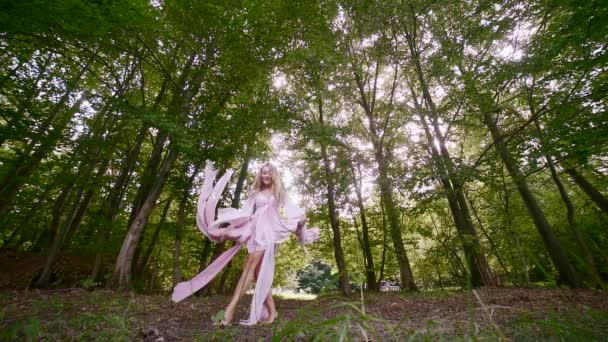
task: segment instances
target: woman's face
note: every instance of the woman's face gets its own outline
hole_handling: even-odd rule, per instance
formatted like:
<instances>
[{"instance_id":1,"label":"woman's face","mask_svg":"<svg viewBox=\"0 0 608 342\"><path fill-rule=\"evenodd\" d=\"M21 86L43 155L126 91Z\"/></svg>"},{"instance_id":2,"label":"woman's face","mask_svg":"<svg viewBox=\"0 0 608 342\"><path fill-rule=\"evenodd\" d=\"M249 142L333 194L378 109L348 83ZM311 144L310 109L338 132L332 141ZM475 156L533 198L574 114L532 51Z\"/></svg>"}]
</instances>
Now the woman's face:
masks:
<instances>
[{"instance_id":1,"label":"woman's face","mask_svg":"<svg viewBox=\"0 0 608 342\"><path fill-rule=\"evenodd\" d=\"M272 183L272 175L269 167L268 166L264 166L262 169L262 175L261 180L262 178L262 184L265 186L270 186Z\"/></svg>"}]
</instances>

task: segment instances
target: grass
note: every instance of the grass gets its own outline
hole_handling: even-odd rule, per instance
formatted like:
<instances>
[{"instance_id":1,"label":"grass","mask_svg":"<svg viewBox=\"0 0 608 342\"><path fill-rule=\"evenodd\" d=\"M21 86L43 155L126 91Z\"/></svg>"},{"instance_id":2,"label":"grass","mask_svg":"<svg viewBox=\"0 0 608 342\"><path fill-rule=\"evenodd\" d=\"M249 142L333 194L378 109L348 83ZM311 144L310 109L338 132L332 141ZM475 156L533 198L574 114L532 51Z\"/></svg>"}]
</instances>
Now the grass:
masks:
<instances>
[{"instance_id":1,"label":"grass","mask_svg":"<svg viewBox=\"0 0 608 342\"><path fill-rule=\"evenodd\" d=\"M313 300L317 298L317 294L312 294L296 292L292 291L278 291L274 289L273 290L273 296L276 297L286 300L292 299L295 300L299 300L308 301Z\"/></svg>"},{"instance_id":2,"label":"grass","mask_svg":"<svg viewBox=\"0 0 608 342\"><path fill-rule=\"evenodd\" d=\"M505 330L509 332L512 339L518 341L533 341L544 340L567 341L595 341L606 340L608 337L608 313L583 307L581 308L572 308L565 311L558 311L554 310L550 311L543 317L535 317L530 314L522 314L508 324Z\"/></svg>"},{"instance_id":3,"label":"grass","mask_svg":"<svg viewBox=\"0 0 608 342\"><path fill-rule=\"evenodd\" d=\"M132 327L136 320L129 315L130 302L122 299L111 293L104 294L92 292L93 293L85 293L76 301L72 298L67 298L57 295L39 297L33 293L25 300L26 310L21 312L10 307L5 307L3 313L11 311L11 316L4 314L0 317L0 340L6 341L37 340L99 340L128 341L134 338L134 331Z\"/></svg>"},{"instance_id":4,"label":"grass","mask_svg":"<svg viewBox=\"0 0 608 342\"><path fill-rule=\"evenodd\" d=\"M185 303L171 304L165 296L128 296L106 291L39 292L17 293L13 296L0 293L0 341L70 340L117 341L129 341L141 338L144 330L153 325L165 338L200 341L251 340L303 340L322 341L326 340L455 341L490 341L503 340L526 341L547 340L570 341L595 341L608 339L608 312L604 310L605 306L593 302L605 298L605 294L586 292L580 297L564 292L527 292L524 288L510 294L509 300L526 295L512 308L500 304L507 290L498 289L481 293L443 291L439 292L399 293L364 295L365 307L358 297L347 298L331 295L322 295L313 300L304 300L298 296L277 298L281 313L277 323L271 326L244 327L237 324L221 329L211 326L209 318L226 298L195 298ZM530 297L535 299L553 293L553 299L543 306L527 305ZM557 302L558 298L569 298L567 302Z\"/></svg>"}]
</instances>

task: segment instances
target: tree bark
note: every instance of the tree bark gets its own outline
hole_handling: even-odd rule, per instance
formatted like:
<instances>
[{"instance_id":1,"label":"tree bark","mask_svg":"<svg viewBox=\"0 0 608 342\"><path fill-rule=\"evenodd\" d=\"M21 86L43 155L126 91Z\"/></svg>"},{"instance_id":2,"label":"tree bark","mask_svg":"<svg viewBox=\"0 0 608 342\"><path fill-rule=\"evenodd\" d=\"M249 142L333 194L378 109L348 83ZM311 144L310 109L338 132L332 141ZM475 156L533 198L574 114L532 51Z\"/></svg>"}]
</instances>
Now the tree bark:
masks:
<instances>
[{"instance_id":1,"label":"tree bark","mask_svg":"<svg viewBox=\"0 0 608 342\"><path fill-rule=\"evenodd\" d=\"M182 273L180 265L181 239L182 235L181 230L185 227L185 223L186 217L185 210L187 203L189 200L189 193L193 183L194 179L198 173L199 167L197 166L193 171L191 176L188 179L184 187L181 200L179 205L178 214L178 220L175 233L174 247L173 260L173 284L174 286L181 282L182 282ZM184 174L189 169L186 166Z\"/></svg>"},{"instance_id":2,"label":"tree bark","mask_svg":"<svg viewBox=\"0 0 608 342\"><path fill-rule=\"evenodd\" d=\"M400 270L401 289L417 290L413 275L404 245L397 211L395 207L391 185L389 180L383 148L382 140L379 134L375 119L373 104L368 101L363 82L359 74L355 70L354 77L358 88L360 99L359 103L362 107L368 120L369 128L368 132L370 136L374 150L374 155L378 170L378 176L377 180L380 190L381 198L384 204L389 225L391 237L393 242Z\"/></svg>"},{"instance_id":3,"label":"tree bark","mask_svg":"<svg viewBox=\"0 0 608 342\"><path fill-rule=\"evenodd\" d=\"M388 240L387 238L386 219L383 201L381 199L380 206L382 218L383 241L383 246L381 262L380 270L377 287L379 288L380 284L380 281L384 280L384 271L386 258L387 244Z\"/></svg>"},{"instance_id":4,"label":"tree bark","mask_svg":"<svg viewBox=\"0 0 608 342\"><path fill-rule=\"evenodd\" d=\"M351 163L351 169L357 197L357 204L359 208L362 229L362 248L364 253L366 269L366 275L368 290L373 291L379 291L379 283L376 278L374 261L373 258L369 236L369 229L362 196L362 176L360 164L356 156L357 162L357 168L359 175L358 179L355 173L355 169Z\"/></svg>"},{"instance_id":5,"label":"tree bark","mask_svg":"<svg viewBox=\"0 0 608 342\"><path fill-rule=\"evenodd\" d=\"M418 102L413 86L409 85L416 107L423 113L428 112L434 134L431 133L426 120L426 115L420 113L422 122L436 169L445 192L456 227L464 250L472 286L497 285L497 280L493 275L484 253L481 250L481 246L463 191L463 180L458 175L451 156L446 146L444 137L438 122L438 110L430 93L427 81L423 72L416 43L416 36L406 31L407 44L414 64L416 74L428 111L422 110L421 106ZM435 138L438 143L439 149L435 145Z\"/></svg>"},{"instance_id":6,"label":"tree bark","mask_svg":"<svg viewBox=\"0 0 608 342\"><path fill-rule=\"evenodd\" d=\"M564 170L572 179L589 197L607 216L608 214L608 199L581 174L576 168L571 167Z\"/></svg>"},{"instance_id":7,"label":"tree bark","mask_svg":"<svg viewBox=\"0 0 608 342\"><path fill-rule=\"evenodd\" d=\"M516 165L510 152L503 139L503 134L498 126L494 115L482 105L478 108L483 112L483 121L489 129L495 145L507 170L514 182L538 231L542 238L552 260L553 264L557 270L561 279L571 287L576 288L581 287L580 280L555 234L552 227L548 222L536 199L530 191L526 180L521 171Z\"/></svg>"},{"instance_id":8,"label":"tree bark","mask_svg":"<svg viewBox=\"0 0 608 342\"><path fill-rule=\"evenodd\" d=\"M345 295L350 295L351 291L348 271L342 245L342 241L340 227L337 215L335 201L335 188L333 171L331 170L330 161L327 152L327 148L323 142L320 142L321 152L325 175L326 191L326 198L328 206L328 214L333 235L334 255L340 276L340 286L341 292ZM318 95L319 124L324 125L324 115L322 98Z\"/></svg>"},{"instance_id":9,"label":"tree bark","mask_svg":"<svg viewBox=\"0 0 608 342\"><path fill-rule=\"evenodd\" d=\"M143 277L147 266L149 263L155 247L158 241L159 236L161 231L165 225L169 209L173 201L173 197L167 198L167 200L163 209L160 220L155 229L149 243L145 249L140 261L138 264L136 275L139 277Z\"/></svg>"},{"instance_id":10,"label":"tree bark","mask_svg":"<svg viewBox=\"0 0 608 342\"><path fill-rule=\"evenodd\" d=\"M547 162L547 165L550 171L552 179L556 185L567 211L567 215L568 225L573 236L587 264L588 270L587 270L595 286L599 286L603 287L603 283L598 271L595 261L581 233L576 224L574 206L561 180L560 179L551 155L547 152L544 138L538 119L535 119L534 122L541 145L541 150ZM532 117L536 116L532 107L531 106Z\"/></svg>"},{"instance_id":11,"label":"tree bark","mask_svg":"<svg viewBox=\"0 0 608 342\"><path fill-rule=\"evenodd\" d=\"M483 235L485 236L489 243L491 248L503 271L507 274L509 273L505 263L503 261L498 249L498 247L494 242L494 241L488 233L484 227L481 219L476 210L473 202L466 192L464 195L468 201L472 210L473 214L477 221L480 229ZM498 280L497 283L501 283Z\"/></svg>"},{"instance_id":12,"label":"tree bark","mask_svg":"<svg viewBox=\"0 0 608 342\"><path fill-rule=\"evenodd\" d=\"M504 170L501 166L501 174L504 197L503 204L505 209L505 213L507 221L507 231L512 235L514 239L517 252L520 259L521 265L523 269L524 281L524 285L529 285L530 281L529 273L527 263L523 249L520 242L519 236L513 227L512 218L510 214L509 197L510 195L506 183L504 175Z\"/></svg>"},{"instance_id":13,"label":"tree bark","mask_svg":"<svg viewBox=\"0 0 608 342\"><path fill-rule=\"evenodd\" d=\"M132 224L129 227L127 235L125 238L120 251L116 260L114 271L109 286L115 288L126 291L131 289L132 266L135 249L139 241L150 214L158 198L167 179L173 165L178 156L177 146L172 143L159 171L159 173L155 183L149 194L143 203L140 210Z\"/></svg>"}]
</instances>

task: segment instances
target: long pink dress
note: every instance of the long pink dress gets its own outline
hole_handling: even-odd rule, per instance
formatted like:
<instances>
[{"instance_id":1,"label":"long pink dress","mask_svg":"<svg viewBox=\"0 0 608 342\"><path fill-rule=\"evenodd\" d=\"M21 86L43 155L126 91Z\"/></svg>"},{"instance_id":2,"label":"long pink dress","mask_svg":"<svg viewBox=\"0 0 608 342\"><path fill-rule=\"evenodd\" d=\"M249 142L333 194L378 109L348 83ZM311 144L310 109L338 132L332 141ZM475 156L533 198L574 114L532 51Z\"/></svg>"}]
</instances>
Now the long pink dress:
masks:
<instances>
[{"instance_id":1,"label":"long pink dress","mask_svg":"<svg viewBox=\"0 0 608 342\"><path fill-rule=\"evenodd\" d=\"M230 239L237 242L234 246L223 253L204 270L191 280L177 284L173 290L172 301L178 302L188 297L209 283L227 264L238 252L245 245L250 253L263 250L264 254L257 279L251 306L249 319L240 323L245 324L254 324L267 318L269 313L263 304L266 298L270 293L274 275L275 259L275 248L289 237L291 233L295 233L302 247L317 240L319 236L319 229L302 227L297 229L298 224L306 213L295 204L291 198L287 198L283 206L279 207L274 197L267 197L260 193L253 193L240 209L230 208L223 208L218 210L218 216L215 220L216 206L225 187L234 170L229 170L213 185L217 172L213 167L212 163L208 161L206 166L204 179L198 202L196 218L198 227L204 235L214 242L222 242Z\"/></svg>"}]
</instances>

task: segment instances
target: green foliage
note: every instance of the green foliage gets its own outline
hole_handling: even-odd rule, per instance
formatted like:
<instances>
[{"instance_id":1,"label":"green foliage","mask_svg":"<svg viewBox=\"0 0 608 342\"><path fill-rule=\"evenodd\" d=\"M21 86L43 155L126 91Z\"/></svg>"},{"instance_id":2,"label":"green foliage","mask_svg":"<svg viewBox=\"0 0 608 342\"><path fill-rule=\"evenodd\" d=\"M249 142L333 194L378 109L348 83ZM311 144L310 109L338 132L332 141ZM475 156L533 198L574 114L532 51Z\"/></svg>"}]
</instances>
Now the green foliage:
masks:
<instances>
[{"instance_id":1,"label":"green foliage","mask_svg":"<svg viewBox=\"0 0 608 342\"><path fill-rule=\"evenodd\" d=\"M155 144L166 131L168 137L159 152L161 162L173 145L179 153L138 242L135 287L137 291L166 291L172 287L176 234L181 234L180 268L185 278L192 277L214 252L195 227L195 206L203 162L209 158L223 169L238 168L246 157L255 162L283 157L309 215L309 225L321 228L321 240L309 248L314 258L330 265L310 271L310 291L320 291L336 258L327 207L327 184L332 180L345 260L350 273L363 276L367 263L362 253L361 216L354 182L360 180L376 276L396 280L400 271L379 193L375 146L381 146L405 244L416 281L424 289L466 286L467 265L461 243L474 240L460 237L441 180L441 166L451 169L449 182L463 189L481 250L493 272L506 284L560 286L561 282L516 185L504 166L483 120L483 112L491 112L503 134L502 139L586 286L593 286L589 268L570 232L564 204L546 168L546 156L551 157L574 205L576 224L596 260L606 260L608 217L561 171L574 166L606 196L608 141L606 46L608 8L603 2L483 1L456 2L288 1L36 1L3 1L0 13L0 263L15 256L20 265L42 264L57 234L74 222L59 251L78 255L86 266L63 265L54 277L56 286L98 287L110 277L114 261L126 237L140 190L158 178L159 166L150 166ZM285 285L287 277L305 266L306 260L291 240L278 256L275 285ZM380 138L375 141L369 135L370 123L361 105L364 100L372 104ZM450 158L437 163L431 152L440 131ZM38 277L39 269L22 267L32 274L21 274L14 284L23 284ZM83 278L91 273L96 256L103 261L97 279ZM602 279L608 278L608 265L596 261ZM162 203L174 199L163 222ZM120 189L113 189L123 171L128 174ZM147 265L140 265L144 250L151 251ZM228 282L238 278L238 267L232 267ZM435 108L422 95L426 85ZM229 203L233 188L224 193L223 203ZM277 133L286 141L271 147ZM69 279L62 273L78 275L84 279ZM83 323L101 318L82 316Z\"/></svg>"},{"instance_id":2,"label":"green foliage","mask_svg":"<svg viewBox=\"0 0 608 342\"><path fill-rule=\"evenodd\" d=\"M607 316L605 312L596 311L585 306L580 308L567 310L563 311L551 311L543 317L535 317L529 314L523 314L511 321L505 329L513 334L514 339L525 341L532 341L542 339L592 341L604 338L608 332L608 327L606 323Z\"/></svg>"},{"instance_id":3,"label":"green foliage","mask_svg":"<svg viewBox=\"0 0 608 342\"><path fill-rule=\"evenodd\" d=\"M315 294L319 294L324 287L330 282L331 268L327 265L320 261L315 260L303 269L297 272L298 278L298 289L311 293Z\"/></svg>"},{"instance_id":4,"label":"green foliage","mask_svg":"<svg viewBox=\"0 0 608 342\"><path fill-rule=\"evenodd\" d=\"M40 323L39 319L35 318L31 318L25 321L20 321L14 322L7 327L3 327L3 328L0 332L0 338L4 341L31 341L38 340L40 335ZM4 325L4 318L0 316L0 324Z\"/></svg>"}]
</instances>

